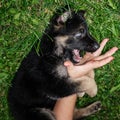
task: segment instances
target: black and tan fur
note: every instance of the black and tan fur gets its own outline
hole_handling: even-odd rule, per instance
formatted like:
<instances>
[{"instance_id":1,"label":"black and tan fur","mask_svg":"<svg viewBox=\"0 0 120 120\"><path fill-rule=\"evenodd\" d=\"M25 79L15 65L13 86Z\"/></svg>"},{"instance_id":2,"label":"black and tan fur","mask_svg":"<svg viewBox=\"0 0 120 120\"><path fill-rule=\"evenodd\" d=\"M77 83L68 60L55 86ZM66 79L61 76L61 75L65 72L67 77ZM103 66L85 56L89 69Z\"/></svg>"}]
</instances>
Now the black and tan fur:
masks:
<instances>
[{"instance_id":1,"label":"black and tan fur","mask_svg":"<svg viewBox=\"0 0 120 120\"><path fill-rule=\"evenodd\" d=\"M66 96L72 95L72 94L76 93L85 92L84 91L79 80L77 81L71 78L70 77L65 66L63 64L65 60L71 60L75 64L78 62L73 59L73 50L76 49L83 51L93 52L100 48L98 44L88 31L87 25L84 16L84 11L80 11L76 12L72 11L67 11L63 10L63 15L57 12L52 18L46 30L41 39L39 55L36 52L35 48L33 47L29 54L22 61L20 66L15 75L8 93L8 101L10 110L15 120L56 120L53 112L52 111L57 100ZM82 109L76 110L75 117L77 113L77 118L74 117L75 119L89 115L99 110L100 106L100 102L97 102L87 107Z\"/></svg>"}]
</instances>

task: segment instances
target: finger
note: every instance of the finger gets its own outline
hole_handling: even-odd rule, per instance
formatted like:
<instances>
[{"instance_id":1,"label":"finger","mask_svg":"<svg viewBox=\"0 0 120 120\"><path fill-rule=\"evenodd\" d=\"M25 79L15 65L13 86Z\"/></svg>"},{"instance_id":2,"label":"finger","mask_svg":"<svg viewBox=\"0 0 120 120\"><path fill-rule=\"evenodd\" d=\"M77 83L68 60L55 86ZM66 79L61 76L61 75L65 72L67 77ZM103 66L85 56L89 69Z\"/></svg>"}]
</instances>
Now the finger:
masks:
<instances>
[{"instance_id":1,"label":"finger","mask_svg":"<svg viewBox=\"0 0 120 120\"><path fill-rule=\"evenodd\" d=\"M101 67L111 62L114 58L115 57L112 56L108 57L104 59L100 60L92 61L89 63L92 69L93 66L93 69Z\"/></svg>"},{"instance_id":2,"label":"finger","mask_svg":"<svg viewBox=\"0 0 120 120\"><path fill-rule=\"evenodd\" d=\"M83 56L83 59L87 59L85 60L88 61L94 58L94 55L92 53L88 52Z\"/></svg>"},{"instance_id":3,"label":"finger","mask_svg":"<svg viewBox=\"0 0 120 120\"><path fill-rule=\"evenodd\" d=\"M103 55L97 57L93 60L101 60L108 57L112 56L118 49L117 47L114 47L111 49Z\"/></svg>"},{"instance_id":4,"label":"finger","mask_svg":"<svg viewBox=\"0 0 120 120\"><path fill-rule=\"evenodd\" d=\"M86 63L86 64L80 66L76 66L72 67L75 69L71 72L70 76L73 78L76 78L82 76L86 74L91 70L101 67L111 62L114 58L111 56L102 60L92 61ZM70 70L69 68L68 71Z\"/></svg>"},{"instance_id":5,"label":"finger","mask_svg":"<svg viewBox=\"0 0 120 120\"><path fill-rule=\"evenodd\" d=\"M109 40L107 37L106 39L105 39L101 42L100 47L97 51L92 54L95 56L99 56L101 53L106 44Z\"/></svg>"},{"instance_id":6,"label":"finger","mask_svg":"<svg viewBox=\"0 0 120 120\"><path fill-rule=\"evenodd\" d=\"M68 67L73 66L73 63L70 61L65 61L64 64L64 66Z\"/></svg>"}]
</instances>

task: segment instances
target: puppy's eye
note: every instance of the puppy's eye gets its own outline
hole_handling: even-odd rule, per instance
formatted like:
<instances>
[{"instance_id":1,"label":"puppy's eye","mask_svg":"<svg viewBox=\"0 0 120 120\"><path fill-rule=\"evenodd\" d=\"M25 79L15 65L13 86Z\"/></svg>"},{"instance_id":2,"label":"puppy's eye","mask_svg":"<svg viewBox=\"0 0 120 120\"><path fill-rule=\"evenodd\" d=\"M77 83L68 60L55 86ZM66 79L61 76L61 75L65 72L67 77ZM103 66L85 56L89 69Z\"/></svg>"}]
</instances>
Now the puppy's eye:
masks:
<instances>
[{"instance_id":1,"label":"puppy's eye","mask_svg":"<svg viewBox=\"0 0 120 120\"><path fill-rule=\"evenodd\" d=\"M82 27L79 31L80 33L84 33L84 29Z\"/></svg>"},{"instance_id":2,"label":"puppy's eye","mask_svg":"<svg viewBox=\"0 0 120 120\"><path fill-rule=\"evenodd\" d=\"M76 36L74 37L79 38L81 35L81 33L78 33L74 35Z\"/></svg>"}]
</instances>

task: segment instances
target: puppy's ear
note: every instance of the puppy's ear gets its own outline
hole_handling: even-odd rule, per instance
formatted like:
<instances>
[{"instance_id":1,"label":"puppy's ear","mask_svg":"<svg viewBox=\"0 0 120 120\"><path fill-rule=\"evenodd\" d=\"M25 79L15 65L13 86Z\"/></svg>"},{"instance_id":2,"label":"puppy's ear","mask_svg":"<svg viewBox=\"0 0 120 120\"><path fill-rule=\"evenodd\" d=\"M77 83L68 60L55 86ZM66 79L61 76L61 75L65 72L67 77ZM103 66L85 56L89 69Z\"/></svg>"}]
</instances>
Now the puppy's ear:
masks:
<instances>
[{"instance_id":1,"label":"puppy's ear","mask_svg":"<svg viewBox=\"0 0 120 120\"><path fill-rule=\"evenodd\" d=\"M81 10L77 12L79 13L78 14L82 16L83 18L86 12L85 10Z\"/></svg>"},{"instance_id":2,"label":"puppy's ear","mask_svg":"<svg viewBox=\"0 0 120 120\"><path fill-rule=\"evenodd\" d=\"M64 24L71 16L71 12L69 11L67 11L65 12L56 19L58 26L60 24Z\"/></svg>"}]
</instances>

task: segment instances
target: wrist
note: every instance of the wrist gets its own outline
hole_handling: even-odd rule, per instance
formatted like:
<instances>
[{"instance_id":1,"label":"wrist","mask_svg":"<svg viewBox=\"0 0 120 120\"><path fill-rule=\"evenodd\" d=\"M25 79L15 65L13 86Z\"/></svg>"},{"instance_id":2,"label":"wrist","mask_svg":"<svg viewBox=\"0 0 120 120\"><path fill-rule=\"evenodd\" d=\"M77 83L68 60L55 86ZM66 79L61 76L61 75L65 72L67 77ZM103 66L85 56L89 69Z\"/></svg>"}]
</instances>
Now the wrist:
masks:
<instances>
[{"instance_id":1,"label":"wrist","mask_svg":"<svg viewBox=\"0 0 120 120\"><path fill-rule=\"evenodd\" d=\"M72 120L73 118L74 109L77 97L77 95L75 94L71 95L70 96L59 99L56 103L53 112L54 110L55 115L57 120Z\"/></svg>"}]
</instances>

